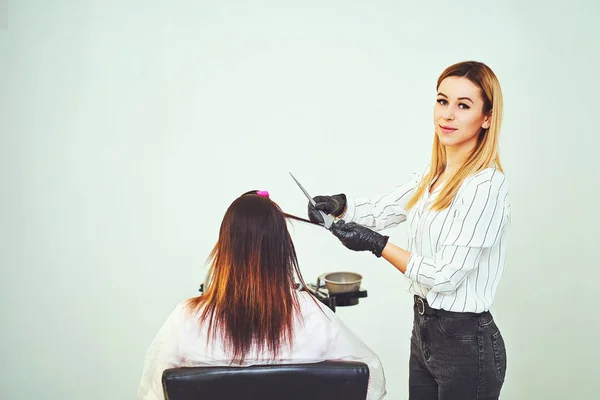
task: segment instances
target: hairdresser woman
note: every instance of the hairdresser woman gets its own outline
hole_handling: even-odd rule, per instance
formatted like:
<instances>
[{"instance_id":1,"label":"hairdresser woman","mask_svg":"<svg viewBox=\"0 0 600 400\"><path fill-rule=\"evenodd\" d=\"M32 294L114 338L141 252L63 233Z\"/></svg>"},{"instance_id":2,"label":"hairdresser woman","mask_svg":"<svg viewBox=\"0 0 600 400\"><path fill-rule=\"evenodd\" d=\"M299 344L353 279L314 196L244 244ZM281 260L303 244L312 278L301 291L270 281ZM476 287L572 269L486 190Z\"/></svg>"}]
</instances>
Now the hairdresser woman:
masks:
<instances>
[{"instance_id":1,"label":"hairdresser woman","mask_svg":"<svg viewBox=\"0 0 600 400\"><path fill-rule=\"evenodd\" d=\"M438 79L436 101L434 108L434 137L431 163L408 181L382 196L370 198L351 198L344 194L315 197L316 207L309 206L309 218L317 223L323 220L315 208L342 219L334 224L331 231L348 248L355 251L368 251L386 260L411 280L410 291L414 296L414 315L409 366L409 393L412 400L498 399L503 384L506 367L506 356L503 338L489 311L505 265L509 230L510 210L508 187L498 154L498 140L502 115L502 94L498 80L490 68L480 62L463 62L448 67ZM389 242L379 231L391 228L408 221L408 244L406 249Z\"/></svg>"}]
</instances>

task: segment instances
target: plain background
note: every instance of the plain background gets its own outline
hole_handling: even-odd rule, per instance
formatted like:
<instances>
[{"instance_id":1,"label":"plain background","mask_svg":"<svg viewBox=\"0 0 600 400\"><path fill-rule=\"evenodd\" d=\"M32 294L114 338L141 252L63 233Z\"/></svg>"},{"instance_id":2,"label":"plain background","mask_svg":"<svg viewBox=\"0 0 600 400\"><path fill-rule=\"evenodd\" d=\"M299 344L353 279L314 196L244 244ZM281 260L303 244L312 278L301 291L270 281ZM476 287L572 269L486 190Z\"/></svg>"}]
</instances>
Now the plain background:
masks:
<instances>
[{"instance_id":1,"label":"plain background","mask_svg":"<svg viewBox=\"0 0 600 400\"><path fill-rule=\"evenodd\" d=\"M501 154L511 191L513 220L507 271L499 287L494 312L507 343L508 369L502 399L597 399L598 356L598 212L599 38L600 4L596 1L453 1L250 1L23 0L3 2L0 29L0 174L1 350L0 397L4 399L135 399L145 351L166 316L179 301L195 295L206 272L205 260L215 241L223 214L235 197L248 190L265 189L286 212L306 216L306 200L287 172L292 172L312 194L376 195L401 183L429 161L433 132L432 117L437 76L451 63L473 59L487 63L500 79L505 99ZM382 358L388 380L388 399L406 399L412 306L406 279L383 259L347 250L325 230L295 222L291 227L305 279L314 282L322 272L349 270L363 274L368 296L357 305L337 312ZM405 226L389 232L395 244L406 245Z\"/></svg>"}]
</instances>

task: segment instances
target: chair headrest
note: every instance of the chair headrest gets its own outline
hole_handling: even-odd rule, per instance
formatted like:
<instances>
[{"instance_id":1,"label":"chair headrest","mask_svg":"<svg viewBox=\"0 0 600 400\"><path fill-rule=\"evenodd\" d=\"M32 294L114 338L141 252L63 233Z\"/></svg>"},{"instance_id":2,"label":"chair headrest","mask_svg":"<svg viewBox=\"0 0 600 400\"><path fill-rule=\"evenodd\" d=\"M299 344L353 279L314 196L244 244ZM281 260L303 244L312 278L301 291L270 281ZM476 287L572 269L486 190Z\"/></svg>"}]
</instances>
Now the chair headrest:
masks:
<instances>
[{"instance_id":1,"label":"chair headrest","mask_svg":"<svg viewBox=\"0 0 600 400\"><path fill-rule=\"evenodd\" d=\"M356 400L365 400L368 386L369 370L365 363L350 361L325 361L318 363L266 365L243 367L211 366L166 369L163 374L163 387L166 400L235 400L239 399L274 400L329 400L333 399Z\"/></svg>"}]
</instances>

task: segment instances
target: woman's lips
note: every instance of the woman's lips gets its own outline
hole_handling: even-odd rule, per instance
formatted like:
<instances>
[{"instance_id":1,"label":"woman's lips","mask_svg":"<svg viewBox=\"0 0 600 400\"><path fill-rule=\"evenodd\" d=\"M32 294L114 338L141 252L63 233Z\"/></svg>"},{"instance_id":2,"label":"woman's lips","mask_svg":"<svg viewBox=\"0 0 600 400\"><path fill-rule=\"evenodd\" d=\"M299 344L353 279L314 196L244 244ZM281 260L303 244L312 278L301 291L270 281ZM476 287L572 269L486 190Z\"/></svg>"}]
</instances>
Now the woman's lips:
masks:
<instances>
[{"instance_id":1,"label":"woman's lips","mask_svg":"<svg viewBox=\"0 0 600 400\"><path fill-rule=\"evenodd\" d=\"M444 126L440 125L440 128L443 133L448 134L453 132L457 130L456 128L448 127L449 126Z\"/></svg>"}]
</instances>

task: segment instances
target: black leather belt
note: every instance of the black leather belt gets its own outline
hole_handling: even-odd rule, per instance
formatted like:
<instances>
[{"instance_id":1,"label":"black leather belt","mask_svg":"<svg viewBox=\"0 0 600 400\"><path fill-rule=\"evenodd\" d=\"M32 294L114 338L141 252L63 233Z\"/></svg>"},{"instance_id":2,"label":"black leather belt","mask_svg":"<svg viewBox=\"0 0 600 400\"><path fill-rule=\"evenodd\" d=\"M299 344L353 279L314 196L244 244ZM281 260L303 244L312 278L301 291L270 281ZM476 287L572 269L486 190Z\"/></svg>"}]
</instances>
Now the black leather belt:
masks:
<instances>
[{"instance_id":1,"label":"black leather belt","mask_svg":"<svg viewBox=\"0 0 600 400\"><path fill-rule=\"evenodd\" d=\"M424 299L414 294L414 300L415 308L416 312L420 315L424 315L441 316L457 318L458 317L476 317L482 315L486 313L459 312L456 312L444 310L439 309L431 308L426 299Z\"/></svg>"}]
</instances>

